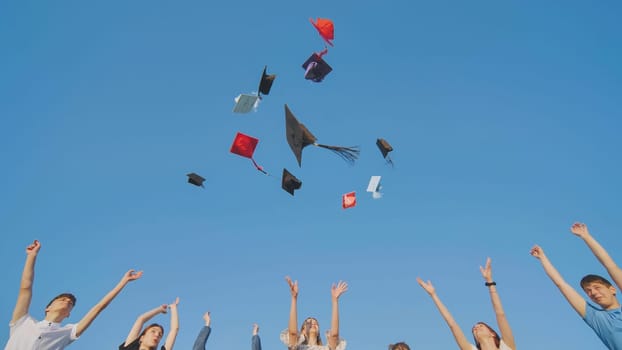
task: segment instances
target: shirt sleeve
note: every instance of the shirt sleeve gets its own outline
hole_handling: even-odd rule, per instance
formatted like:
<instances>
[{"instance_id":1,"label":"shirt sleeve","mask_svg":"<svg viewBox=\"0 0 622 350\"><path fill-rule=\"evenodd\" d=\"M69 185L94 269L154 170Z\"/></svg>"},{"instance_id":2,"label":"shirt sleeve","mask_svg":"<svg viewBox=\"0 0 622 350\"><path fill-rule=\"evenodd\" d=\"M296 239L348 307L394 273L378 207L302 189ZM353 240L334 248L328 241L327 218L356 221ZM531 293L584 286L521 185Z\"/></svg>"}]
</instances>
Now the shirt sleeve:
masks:
<instances>
[{"instance_id":1,"label":"shirt sleeve","mask_svg":"<svg viewBox=\"0 0 622 350\"><path fill-rule=\"evenodd\" d=\"M207 341L211 332L211 327L207 326L203 326L196 339L193 346L193 350L204 350Z\"/></svg>"}]
</instances>

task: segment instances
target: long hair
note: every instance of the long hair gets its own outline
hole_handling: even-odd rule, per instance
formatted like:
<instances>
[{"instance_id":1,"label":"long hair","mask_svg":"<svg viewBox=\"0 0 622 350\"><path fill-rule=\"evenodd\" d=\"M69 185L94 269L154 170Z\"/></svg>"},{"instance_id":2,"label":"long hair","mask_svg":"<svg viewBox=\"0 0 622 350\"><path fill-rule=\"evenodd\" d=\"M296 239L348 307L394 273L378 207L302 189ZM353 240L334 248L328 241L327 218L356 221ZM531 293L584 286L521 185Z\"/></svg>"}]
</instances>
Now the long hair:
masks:
<instances>
[{"instance_id":1,"label":"long hair","mask_svg":"<svg viewBox=\"0 0 622 350\"><path fill-rule=\"evenodd\" d=\"M498 349L500 346L500 341L501 339L497 332L494 329L484 322L478 322L475 324L480 324L484 326L493 333L493 334L495 338L495 344ZM473 335L476 347L479 350L481 350L481 347L478 341L475 336L476 335Z\"/></svg>"},{"instance_id":2,"label":"long hair","mask_svg":"<svg viewBox=\"0 0 622 350\"><path fill-rule=\"evenodd\" d=\"M318 322L318 332L316 341L318 345L323 345L322 340L320 335L321 333L319 329L319 323L316 318L311 317L307 317L309 318L305 319L301 327L300 333L304 335L304 341L301 343L306 345L308 344L308 340L307 333L303 332L305 331L305 324L306 326L308 320L316 320L314 321Z\"/></svg>"}]
</instances>

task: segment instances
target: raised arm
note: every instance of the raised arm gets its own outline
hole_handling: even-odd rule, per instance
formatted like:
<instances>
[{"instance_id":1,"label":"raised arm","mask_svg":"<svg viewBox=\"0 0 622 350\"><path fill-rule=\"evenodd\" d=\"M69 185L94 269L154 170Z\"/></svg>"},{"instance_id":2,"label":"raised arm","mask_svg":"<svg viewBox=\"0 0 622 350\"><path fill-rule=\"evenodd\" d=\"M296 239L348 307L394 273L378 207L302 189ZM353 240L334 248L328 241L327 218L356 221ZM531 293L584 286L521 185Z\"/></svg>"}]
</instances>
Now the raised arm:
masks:
<instances>
[{"instance_id":1,"label":"raised arm","mask_svg":"<svg viewBox=\"0 0 622 350\"><path fill-rule=\"evenodd\" d=\"M34 242L26 247L26 259L21 278L17 301L12 316L11 323L14 323L25 315L28 314L30 305L32 298L32 292L34 280L34 271L36 259L41 246L40 242L38 240L34 240Z\"/></svg>"},{"instance_id":2,"label":"raised arm","mask_svg":"<svg viewBox=\"0 0 622 350\"><path fill-rule=\"evenodd\" d=\"M578 312L581 317L584 317L586 313L586 302L577 291L568 284L548 259L545 254L543 249L537 245L536 245L531 249L530 254L538 259L542 265L546 273L574 309Z\"/></svg>"},{"instance_id":3,"label":"raised arm","mask_svg":"<svg viewBox=\"0 0 622 350\"><path fill-rule=\"evenodd\" d=\"M251 350L262 350L260 338L258 333L259 329L259 327L257 323L253 324L252 339Z\"/></svg>"},{"instance_id":4,"label":"raised arm","mask_svg":"<svg viewBox=\"0 0 622 350\"><path fill-rule=\"evenodd\" d=\"M173 303L169 305L171 311L170 326L170 330L165 342L165 350L172 350L179 330L179 319L178 312L179 296Z\"/></svg>"},{"instance_id":5,"label":"raised arm","mask_svg":"<svg viewBox=\"0 0 622 350\"><path fill-rule=\"evenodd\" d=\"M337 285L333 284L331 288L332 315L331 318L331 327L328 333L328 341L329 349L335 350L339 341L339 315L338 300L341 295L347 291L348 287L347 282L339 281Z\"/></svg>"},{"instance_id":6,"label":"raised arm","mask_svg":"<svg viewBox=\"0 0 622 350\"><path fill-rule=\"evenodd\" d=\"M496 317L498 327L501 333L501 337L505 344L506 344L512 349L516 349L513 334L505 313L502 306L501 300L497 292L495 283L492 276L491 259L487 257L485 267L480 267L481 274L486 282L486 286L488 287L491 300Z\"/></svg>"},{"instance_id":7,"label":"raised arm","mask_svg":"<svg viewBox=\"0 0 622 350\"><path fill-rule=\"evenodd\" d=\"M288 276L285 277L290 289L291 301L289 319L288 326L289 342L288 346L291 348L297 345L298 338L297 321L297 303L298 289L298 285L297 281L294 281Z\"/></svg>"},{"instance_id":8,"label":"raised arm","mask_svg":"<svg viewBox=\"0 0 622 350\"><path fill-rule=\"evenodd\" d=\"M205 350L205 346L211 332L211 317L210 312L206 312L203 316L205 323L204 327L202 327L200 332L195 341L193 346L193 350Z\"/></svg>"},{"instance_id":9,"label":"raised arm","mask_svg":"<svg viewBox=\"0 0 622 350\"><path fill-rule=\"evenodd\" d=\"M458 345L461 350L472 350L469 342L461 329L455 321L450 313L438 297L432 284L430 281L424 282L421 278L417 277L417 281L422 288L431 296L436 306L449 327Z\"/></svg>"},{"instance_id":10,"label":"raised arm","mask_svg":"<svg viewBox=\"0 0 622 350\"><path fill-rule=\"evenodd\" d=\"M139 337L142 329L145 323L158 314L167 312L167 305L163 304L153 309L148 311L141 315L137 318L125 341L124 346L126 347Z\"/></svg>"},{"instance_id":11,"label":"raised arm","mask_svg":"<svg viewBox=\"0 0 622 350\"><path fill-rule=\"evenodd\" d=\"M571 227L571 232L582 239L587 245L599 261L606 269L620 291L622 289L622 269L620 269L608 253L590 234L587 227L584 223L574 223Z\"/></svg>"},{"instance_id":12,"label":"raised arm","mask_svg":"<svg viewBox=\"0 0 622 350\"><path fill-rule=\"evenodd\" d=\"M128 282L136 280L142 276L142 271L136 272L132 269L126 272L118 284L98 302L95 306L91 308L85 316L81 319L77 325L76 334L79 337L91 324L95 319L110 303L121 291L127 284Z\"/></svg>"}]
</instances>

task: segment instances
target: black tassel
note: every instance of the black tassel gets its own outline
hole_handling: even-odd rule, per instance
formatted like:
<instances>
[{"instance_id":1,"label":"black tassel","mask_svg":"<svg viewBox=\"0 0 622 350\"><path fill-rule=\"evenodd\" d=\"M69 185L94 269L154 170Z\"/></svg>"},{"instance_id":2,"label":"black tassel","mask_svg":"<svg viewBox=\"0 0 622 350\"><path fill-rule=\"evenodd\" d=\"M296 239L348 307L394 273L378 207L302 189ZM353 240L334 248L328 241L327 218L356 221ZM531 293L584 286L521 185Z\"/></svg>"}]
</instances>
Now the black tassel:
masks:
<instances>
[{"instance_id":1,"label":"black tassel","mask_svg":"<svg viewBox=\"0 0 622 350\"><path fill-rule=\"evenodd\" d=\"M320 144L316 144L314 145L328 149L332 151L338 155L348 163L353 166L355 160L357 160L360 153L358 146L347 147L337 146L332 146Z\"/></svg>"}]
</instances>

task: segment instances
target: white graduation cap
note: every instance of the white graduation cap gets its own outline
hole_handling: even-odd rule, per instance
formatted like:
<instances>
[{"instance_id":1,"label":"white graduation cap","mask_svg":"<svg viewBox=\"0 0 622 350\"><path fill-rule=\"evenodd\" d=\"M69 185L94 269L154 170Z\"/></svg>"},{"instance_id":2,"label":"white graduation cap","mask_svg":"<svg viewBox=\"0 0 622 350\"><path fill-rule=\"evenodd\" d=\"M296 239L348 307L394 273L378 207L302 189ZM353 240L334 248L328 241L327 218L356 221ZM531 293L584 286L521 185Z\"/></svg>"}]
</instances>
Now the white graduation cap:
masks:
<instances>
[{"instance_id":1,"label":"white graduation cap","mask_svg":"<svg viewBox=\"0 0 622 350\"><path fill-rule=\"evenodd\" d=\"M257 108L259 103L259 96L255 94L240 94L234 99L236 103L233 110L234 113L247 113Z\"/></svg>"},{"instance_id":2,"label":"white graduation cap","mask_svg":"<svg viewBox=\"0 0 622 350\"><path fill-rule=\"evenodd\" d=\"M380 191L382 187L380 184L381 176L371 176L367 189L367 192L371 192L374 199L377 199L382 197L382 193L378 192Z\"/></svg>"}]
</instances>

